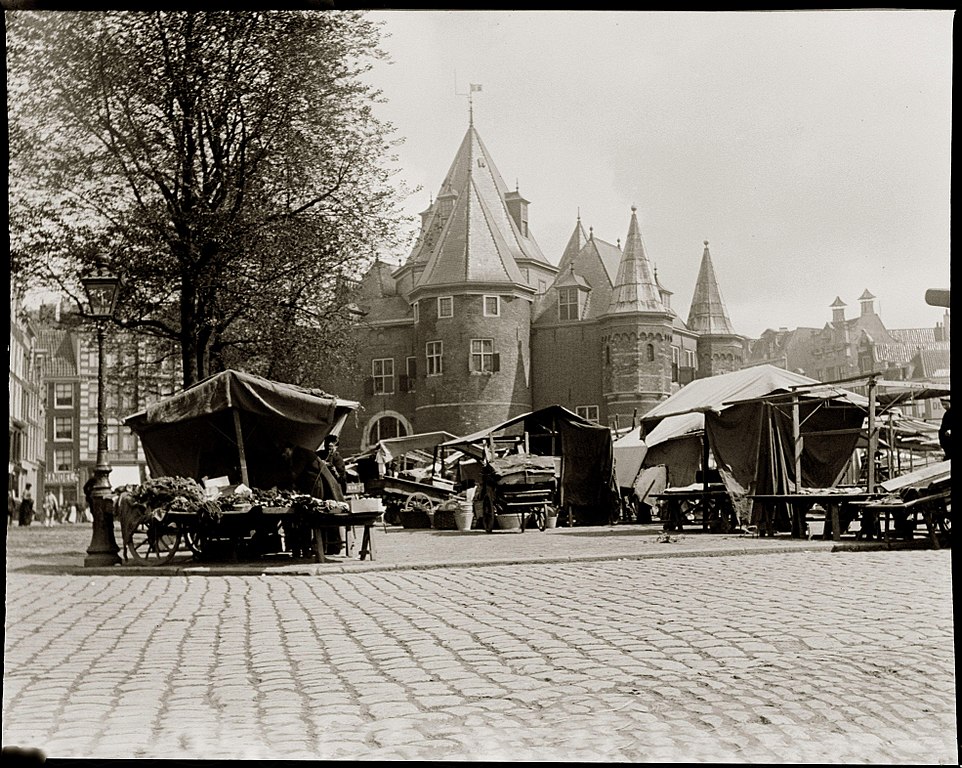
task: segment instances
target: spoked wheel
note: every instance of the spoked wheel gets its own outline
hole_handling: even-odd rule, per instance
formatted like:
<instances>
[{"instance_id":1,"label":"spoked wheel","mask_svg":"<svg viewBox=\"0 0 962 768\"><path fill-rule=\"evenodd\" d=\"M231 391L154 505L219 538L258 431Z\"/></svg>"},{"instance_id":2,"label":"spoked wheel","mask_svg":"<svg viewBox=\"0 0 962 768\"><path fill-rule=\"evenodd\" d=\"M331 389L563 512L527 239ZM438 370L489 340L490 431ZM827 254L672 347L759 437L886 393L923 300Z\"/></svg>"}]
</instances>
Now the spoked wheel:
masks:
<instances>
[{"instance_id":1,"label":"spoked wheel","mask_svg":"<svg viewBox=\"0 0 962 768\"><path fill-rule=\"evenodd\" d=\"M410 494L405 501L403 511L410 513L423 512L428 516L429 523L433 525L433 516L435 509L434 503L428 495L423 492L417 491Z\"/></svg>"},{"instance_id":2,"label":"spoked wheel","mask_svg":"<svg viewBox=\"0 0 962 768\"><path fill-rule=\"evenodd\" d=\"M151 518L141 521L129 531L125 544L127 552L132 560L139 565L160 565L170 562L178 550L181 538L181 532L176 523L161 521Z\"/></svg>"},{"instance_id":3,"label":"spoked wheel","mask_svg":"<svg viewBox=\"0 0 962 768\"><path fill-rule=\"evenodd\" d=\"M184 533L184 540L188 547L197 559L203 559L207 548L206 541L206 537L200 532L193 528L188 528Z\"/></svg>"}]
</instances>

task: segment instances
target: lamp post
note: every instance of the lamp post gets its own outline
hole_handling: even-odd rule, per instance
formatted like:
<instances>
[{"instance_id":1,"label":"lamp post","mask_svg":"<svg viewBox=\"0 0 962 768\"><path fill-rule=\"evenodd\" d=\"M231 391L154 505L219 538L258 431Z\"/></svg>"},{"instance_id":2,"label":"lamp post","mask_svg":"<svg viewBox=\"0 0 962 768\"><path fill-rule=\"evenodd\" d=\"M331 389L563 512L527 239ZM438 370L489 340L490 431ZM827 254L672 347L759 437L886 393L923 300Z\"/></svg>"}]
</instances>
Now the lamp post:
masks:
<instances>
[{"instance_id":1,"label":"lamp post","mask_svg":"<svg viewBox=\"0 0 962 768\"><path fill-rule=\"evenodd\" d=\"M113 506L109 477L111 470L107 456L107 441L104 396L104 341L106 321L113 315L119 281L117 276L108 273L99 265L97 272L82 279L89 304L89 313L96 323L98 351L97 441L97 453L93 484L90 495L93 522L91 539L84 562L85 567L111 566L122 563L114 534Z\"/></svg>"}]
</instances>

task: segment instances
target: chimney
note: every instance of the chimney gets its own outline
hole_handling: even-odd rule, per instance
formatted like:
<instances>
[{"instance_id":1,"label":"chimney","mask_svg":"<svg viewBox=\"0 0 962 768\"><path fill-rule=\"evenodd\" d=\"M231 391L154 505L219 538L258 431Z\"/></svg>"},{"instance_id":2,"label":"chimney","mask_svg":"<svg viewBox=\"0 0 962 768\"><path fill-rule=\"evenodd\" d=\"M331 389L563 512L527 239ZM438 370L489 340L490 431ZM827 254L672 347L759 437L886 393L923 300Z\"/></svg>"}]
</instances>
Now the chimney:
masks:
<instances>
[{"instance_id":1,"label":"chimney","mask_svg":"<svg viewBox=\"0 0 962 768\"><path fill-rule=\"evenodd\" d=\"M832 310L832 320L833 324L844 324L845 320L845 303L837 296L831 306Z\"/></svg>"},{"instance_id":2,"label":"chimney","mask_svg":"<svg viewBox=\"0 0 962 768\"><path fill-rule=\"evenodd\" d=\"M507 192L504 197L505 204L521 235L526 238L529 237L528 228L528 207L529 201L522 197L516 187L516 190Z\"/></svg>"}]
</instances>

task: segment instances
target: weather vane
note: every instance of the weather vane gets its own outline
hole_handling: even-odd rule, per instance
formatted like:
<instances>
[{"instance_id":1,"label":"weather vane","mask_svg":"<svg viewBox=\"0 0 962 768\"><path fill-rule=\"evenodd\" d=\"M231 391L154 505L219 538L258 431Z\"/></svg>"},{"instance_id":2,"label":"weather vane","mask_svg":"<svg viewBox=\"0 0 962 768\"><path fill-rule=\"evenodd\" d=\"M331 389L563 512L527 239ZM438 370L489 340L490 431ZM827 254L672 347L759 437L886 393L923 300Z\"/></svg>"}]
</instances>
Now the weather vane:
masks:
<instances>
[{"instance_id":1,"label":"weather vane","mask_svg":"<svg viewBox=\"0 0 962 768\"><path fill-rule=\"evenodd\" d=\"M458 89L456 69L455 71L455 95L464 95L468 96L469 110L469 125L473 126L473 93L482 91L482 84L470 83L468 92L459 92Z\"/></svg>"}]
</instances>

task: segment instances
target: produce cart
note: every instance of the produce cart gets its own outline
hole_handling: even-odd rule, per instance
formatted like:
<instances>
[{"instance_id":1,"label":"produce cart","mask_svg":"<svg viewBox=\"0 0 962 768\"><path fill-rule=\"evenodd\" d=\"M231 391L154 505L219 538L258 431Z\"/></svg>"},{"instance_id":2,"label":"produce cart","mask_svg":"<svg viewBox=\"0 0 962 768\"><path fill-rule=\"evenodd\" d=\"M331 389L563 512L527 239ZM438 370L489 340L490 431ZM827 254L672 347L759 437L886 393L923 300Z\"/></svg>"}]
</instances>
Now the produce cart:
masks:
<instances>
[{"instance_id":1,"label":"produce cart","mask_svg":"<svg viewBox=\"0 0 962 768\"><path fill-rule=\"evenodd\" d=\"M450 461L442 463L437 456L437 445L456 437L444 431L437 431L381 440L366 451L348 461L355 466L367 495L381 497L385 506L385 520L391 524L399 523L407 527L431 527L434 513L443 502L455 497L456 493L454 480L443 476L445 467Z\"/></svg>"},{"instance_id":2,"label":"produce cart","mask_svg":"<svg viewBox=\"0 0 962 768\"><path fill-rule=\"evenodd\" d=\"M116 502L126 557L138 564L170 563L179 553L206 559L225 553L233 558L281 554L313 557L323 562L328 543L341 539L333 531L345 529L349 554L352 527L363 526L365 535L361 550L371 552L370 527L379 513L354 513L342 496L338 484L325 468L311 493L297 492L289 454L292 450L311 456L329 433L337 433L358 403L339 399L320 390L297 387L230 370L213 376L124 420L140 438L152 476L150 480L123 493Z\"/></svg>"},{"instance_id":3,"label":"produce cart","mask_svg":"<svg viewBox=\"0 0 962 768\"><path fill-rule=\"evenodd\" d=\"M545 530L548 517L556 515L557 495L558 488L556 478L557 464L554 457L529 454L515 454L493 459L484 464L482 471L481 495L483 524L486 531L490 533L496 528L519 528L522 533L531 519L541 531Z\"/></svg>"}]
</instances>

